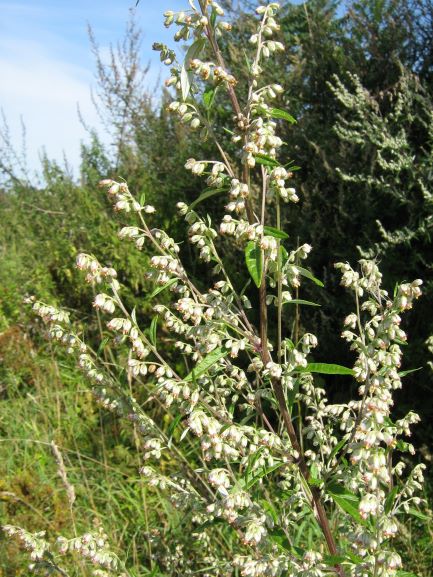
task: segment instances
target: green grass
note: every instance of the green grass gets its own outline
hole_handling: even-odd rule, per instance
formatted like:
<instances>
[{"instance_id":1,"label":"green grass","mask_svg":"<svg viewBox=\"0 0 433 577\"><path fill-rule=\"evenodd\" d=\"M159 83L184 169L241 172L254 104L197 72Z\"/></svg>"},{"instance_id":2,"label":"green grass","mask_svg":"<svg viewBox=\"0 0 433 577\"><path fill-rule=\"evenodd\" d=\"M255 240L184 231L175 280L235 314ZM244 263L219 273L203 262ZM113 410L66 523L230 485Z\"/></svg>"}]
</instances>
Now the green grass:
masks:
<instances>
[{"instance_id":1,"label":"green grass","mask_svg":"<svg viewBox=\"0 0 433 577\"><path fill-rule=\"evenodd\" d=\"M134 433L132 425L122 428L114 416L98 408L82 377L66 359L56 363L48 348L36 351L30 339L16 327L2 334L0 341L0 355L3 361L1 373L0 462L0 515L2 523L16 524L31 530L46 530L48 535L54 536L60 533L68 537L87 531L96 521L102 524L119 556L125 558L131 568L141 571L148 565L148 523L149 507L155 511L160 510L159 497L155 494L148 496L138 473L141 457L134 443ZM27 575L25 556L19 555L13 543L0 548L0 575ZM58 475L50 444L53 439L58 445L64 457L69 479L76 489L77 498L72 515L61 480Z\"/></svg>"}]
</instances>

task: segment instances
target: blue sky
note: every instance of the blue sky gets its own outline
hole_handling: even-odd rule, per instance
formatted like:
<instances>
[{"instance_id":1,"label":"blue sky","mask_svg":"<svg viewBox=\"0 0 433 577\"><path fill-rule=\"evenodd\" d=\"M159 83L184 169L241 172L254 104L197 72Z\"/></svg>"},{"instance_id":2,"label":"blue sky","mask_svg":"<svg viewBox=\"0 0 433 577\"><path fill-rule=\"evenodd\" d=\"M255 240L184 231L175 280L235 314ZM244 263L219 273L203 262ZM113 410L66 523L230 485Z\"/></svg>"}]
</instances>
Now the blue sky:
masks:
<instances>
[{"instance_id":1,"label":"blue sky","mask_svg":"<svg viewBox=\"0 0 433 577\"><path fill-rule=\"evenodd\" d=\"M98 126L97 116L91 101L91 88L94 84L94 61L90 49L87 33L87 24L91 25L103 54L110 44L122 39L123 33L130 11L135 5L135 0L0 0L0 104L10 127L14 143L19 146L21 133L20 122L21 116L26 127L28 160L31 169L37 168L39 152L44 145L50 158L62 160L64 152L74 168L78 164L80 140L85 139L86 134L78 119L77 104L89 126ZM170 32L163 27L162 12L168 9L178 9L187 5L187 0L141 0L136 10L137 20L143 31L143 63L151 62L149 82L153 87L161 72L165 75L156 54L150 49L154 40L170 41Z\"/></svg>"}]
</instances>

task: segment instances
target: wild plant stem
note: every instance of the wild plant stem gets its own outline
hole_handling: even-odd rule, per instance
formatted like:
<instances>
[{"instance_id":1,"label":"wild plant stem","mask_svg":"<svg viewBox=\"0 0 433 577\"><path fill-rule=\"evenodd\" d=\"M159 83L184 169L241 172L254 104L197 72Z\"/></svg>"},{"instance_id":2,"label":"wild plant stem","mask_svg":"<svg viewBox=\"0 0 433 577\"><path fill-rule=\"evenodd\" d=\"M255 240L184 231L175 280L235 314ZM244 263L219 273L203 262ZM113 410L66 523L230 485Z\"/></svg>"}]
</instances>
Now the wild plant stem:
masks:
<instances>
[{"instance_id":1,"label":"wild plant stem","mask_svg":"<svg viewBox=\"0 0 433 577\"><path fill-rule=\"evenodd\" d=\"M277 261L277 278L278 276L277 285L277 355L278 363L281 364L282 356L282 275L281 277L282 268L281 241L277 240L277 247L278 252ZM276 203L276 221L277 229L281 230L281 219L280 200L277 196Z\"/></svg>"},{"instance_id":2,"label":"wild plant stem","mask_svg":"<svg viewBox=\"0 0 433 577\"><path fill-rule=\"evenodd\" d=\"M307 482L310 476L288 409L284 392L281 383L278 379L272 379L272 385L293 450L298 454L298 466L301 474ZM268 321L266 298L266 289L265 266L263 266L263 272L259 290L259 305L261 352L262 361L265 365L272 361L268 348L268 341L267 337ZM331 555L337 555L337 550L328 518L321 500L321 493L319 488L311 486L312 505L316 512L319 524ZM211 26L208 24L205 28L205 32L219 66L226 70L225 62ZM233 109L237 118L243 118L242 111L233 86L229 84L227 90ZM246 210L249 223L253 224L255 220L254 214L250 200L246 201ZM244 163L244 182L250 187L250 167ZM207 7L204 0L199 0L200 9L203 15L208 17ZM336 565L335 568L340 577L344 577L344 573L340 565Z\"/></svg>"}]
</instances>

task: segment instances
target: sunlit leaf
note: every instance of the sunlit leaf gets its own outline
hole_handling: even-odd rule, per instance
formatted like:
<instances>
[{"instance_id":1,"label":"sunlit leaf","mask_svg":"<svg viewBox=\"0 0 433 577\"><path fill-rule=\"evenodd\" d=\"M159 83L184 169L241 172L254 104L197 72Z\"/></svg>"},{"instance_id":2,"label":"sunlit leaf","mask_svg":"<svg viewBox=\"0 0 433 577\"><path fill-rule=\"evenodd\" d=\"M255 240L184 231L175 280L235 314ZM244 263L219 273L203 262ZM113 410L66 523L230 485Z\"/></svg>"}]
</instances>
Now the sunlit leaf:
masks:
<instances>
[{"instance_id":1,"label":"sunlit leaf","mask_svg":"<svg viewBox=\"0 0 433 577\"><path fill-rule=\"evenodd\" d=\"M216 89L209 89L204 92L203 97L203 102L206 109L210 109L214 101L216 92Z\"/></svg>"},{"instance_id":2,"label":"sunlit leaf","mask_svg":"<svg viewBox=\"0 0 433 577\"><path fill-rule=\"evenodd\" d=\"M399 488L395 486L388 495L385 502L385 513L389 514L394 504L395 498L398 492Z\"/></svg>"},{"instance_id":3,"label":"sunlit leaf","mask_svg":"<svg viewBox=\"0 0 433 577\"><path fill-rule=\"evenodd\" d=\"M398 375L401 377L403 377L411 373L416 372L423 369L423 367L417 367L419 368L411 369L399 372Z\"/></svg>"},{"instance_id":4,"label":"sunlit leaf","mask_svg":"<svg viewBox=\"0 0 433 577\"><path fill-rule=\"evenodd\" d=\"M427 521L431 518L430 517L413 508L409 508L408 511L409 514L423 521Z\"/></svg>"},{"instance_id":5,"label":"sunlit leaf","mask_svg":"<svg viewBox=\"0 0 433 577\"><path fill-rule=\"evenodd\" d=\"M267 476L284 465L284 462L276 463L269 467L261 467L256 473L254 477L245 482L244 488L247 490L251 489L259 480Z\"/></svg>"},{"instance_id":6,"label":"sunlit leaf","mask_svg":"<svg viewBox=\"0 0 433 577\"><path fill-rule=\"evenodd\" d=\"M301 372L318 373L322 374L337 375L354 375L354 370L350 368L336 364L322 363L310 363L305 367L296 369Z\"/></svg>"},{"instance_id":7,"label":"sunlit leaf","mask_svg":"<svg viewBox=\"0 0 433 577\"><path fill-rule=\"evenodd\" d=\"M265 234L273 237L279 239L288 239L289 235L280 229L269 226L264 226L264 232Z\"/></svg>"},{"instance_id":8,"label":"sunlit leaf","mask_svg":"<svg viewBox=\"0 0 433 577\"><path fill-rule=\"evenodd\" d=\"M156 336L157 330L158 316L156 316L152 319L151 324L149 330L149 339L153 346L156 346Z\"/></svg>"},{"instance_id":9,"label":"sunlit leaf","mask_svg":"<svg viewBox=\"0 0 433 577\"><path fill-rule=\"evenodd\" d=\"M362 518L359 512L359 507L360 499L344 487L335 482L331 481L326 486L326 491L332 498L338 507L348 514L360 524L364 524L366 522Z\"/></svg>"},{"instance_id":10,"label":"sunlit leaf","mask_svg":"<svg viewBox=\"0 0 433 577\"><path fill-rule=\"evenodd\" d=\"M323 282L316 278L309 270L302 267L300 267L296 265L296 269L298 270L301 275L311 280L317 285L321 287L325 287L324 286Z\"/></svg>"},{"instance_id":11,"label":"sunlit leaf","mask_svg":"<svg viewBox=\"0 0 433 577\"><path fill-rule=\"evenodd\" d=\"M258 153L254 155L257 164L260 164L266 166L272 167L272 168L280 166L280 163L275 159L263 154Z\"/></svg>"},{"instance_id":12,"label":"sunlit leaf","mask_svg":"<svg viewBox=\"0 0 433 577\"><path fill-rule=\"evenodd\" d=\"M211 188L207 189L195 200L189 205L189 209L194 209L198 204L211 197L221 193L223 192L227 192L228 188L227 187L224 187L220 188Z\"/></svg>"},{"instance_id":13,"label":"sunlit leaf","mask_svg":"<svg viewBox=\"0 0 433 577\"><path fill-rule=\"evenodd\" d=\"M151 299L157 295L171 286L178 282L178 278L173 278L168 281L168 282L161 286L156 287L154 291L147 297Z\"/></svg>"},{"instance_id":14,"label":"sunlit leaf","mask_svg":"<svg viewBox=\"0 0 433 577\"><path fill-rule=\"evenodd\" d=\"M348 439L347 437L342 438L333 449L330 454L329 460L330 459L331 461L344 446L347 443Z\"/></svg>"},{"instance_id":15,"label":"sunlit leaf","mask_svg":"<svg viewBox=\"0 0 433 577\"><path fill-rule=\"evenodd\" d=\"M217 362L228 354L228 351L221 348L217 348L210 353L197 364L194 368L184 379L184 381L189 381L194 380L198 378L202 375L207 372L207 370Z\"/></svg>"},{"instance_id":16,"label":"sunlit leaf","mask_svg":"<svg viewBox=\"0 0 433 577\"><path fill-rule=\"evenodd\" d=\"M257 287L260 287L262 279L263 265L263 259L262 252L259 246L254 241L250 241L247 245L245 249L245 254L246 264L249 272L251 276Z\"/></svg>"},{"instance_id":17,"label":"sunlit leaf","mask_svg":"<svg viewBox=\"0 0 433 577\"><path fill-rule=\"evenodd\" d=\"M275 108L273 108L269 111L272 118L281 119L285 120L290 123L293 124L297 123L296 119L291 115L285 111L281 109Z\"/></svg>"},{"instance_id":18,"label":"sunlit leaf","mask_svg":"<svg viewBox=\"0 0 433 577\"><path fill-rule=\"evenodd\" d=\"M302 305L315 306L319 307L321 306L320 304L305 300L301 299L293 299L285 301L284 302L283 304L298 304Z\"/></svg>"},{"instance_id":19,"label":"sunlit leaf","mask_svg":"<svg viewBox=\"0 0 433 577\"><path fill-rule=\"evenodd\" d=\"M180 78L182 95L184 102L188 97L191 87L192 76L193 78L192 72L188 70L190 65L191 60L193 60L199 56L202 50L205 45L205 41L202 37L193 43L189 48L186 54L183 66L182 66Z\"/></svg>"}]
</instances>

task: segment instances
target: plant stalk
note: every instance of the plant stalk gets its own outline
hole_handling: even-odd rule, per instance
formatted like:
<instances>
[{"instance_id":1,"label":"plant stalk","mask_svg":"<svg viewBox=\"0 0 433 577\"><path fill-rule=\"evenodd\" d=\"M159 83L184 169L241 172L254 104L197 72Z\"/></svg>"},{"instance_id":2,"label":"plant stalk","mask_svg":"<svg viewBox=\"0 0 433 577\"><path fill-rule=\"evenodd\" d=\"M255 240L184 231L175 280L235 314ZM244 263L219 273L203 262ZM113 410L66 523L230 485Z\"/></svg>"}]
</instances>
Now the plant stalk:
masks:
<instances>
[{"instance_id":1,"label":"plant stalk","mask_svg":"<svg viewBox=\"0 0 433 577\"><path fill-rule=\"evenodd\" d=\"M310 472L303 456L301 447L288 410L284 393L281 383L278 379L272 379L272 385L275 396L278 402L281 415L293 449L298 456L297 463L301 474L308 483ZM264 365L272 361L268 346L267 332L268 326L268 314L267 316L265 265L263 271L259 292L260 335L261 345L261 358ZM311 487L312 506L317 515L317 519L331 555L337 555L337 550L328 519L321 498L321 493L319 487ZM204 29L219 66L226 70L226 66L212 28L209 24ZM233 86L227 85L227 91L236 117L241 118L243 115ZM255 220L251 204L247 198L246 209L249 223L253 224ZM249 185L250 175L250 168L245 164L244 169L244 182ZM203 15L208 16L207 10L204 0L199 0L200 9ZM340 577L345 577L341 565L335 565L336 571Z\"/></svg>"}]
</instances>

